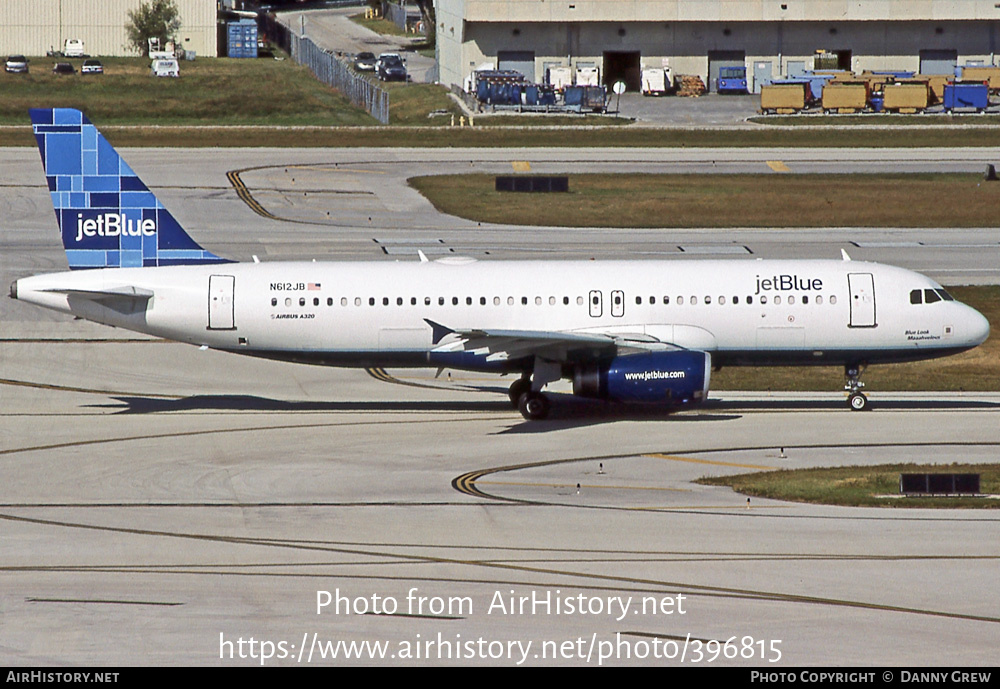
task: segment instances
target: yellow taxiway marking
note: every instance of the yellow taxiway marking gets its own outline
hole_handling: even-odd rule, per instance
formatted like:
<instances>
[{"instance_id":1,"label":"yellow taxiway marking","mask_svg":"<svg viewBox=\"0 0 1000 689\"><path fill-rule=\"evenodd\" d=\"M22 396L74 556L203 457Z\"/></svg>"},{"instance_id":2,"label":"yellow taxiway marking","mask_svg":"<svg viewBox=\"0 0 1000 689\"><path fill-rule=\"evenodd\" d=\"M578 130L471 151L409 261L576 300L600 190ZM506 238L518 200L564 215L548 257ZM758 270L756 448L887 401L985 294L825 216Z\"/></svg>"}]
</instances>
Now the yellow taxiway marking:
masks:
<instances>
[{"instance_id":1,"label":"yellow taxiway marking","mask_svg":"<svg viewBox=\"0 0 1000 689\"><path fill-rule=\"evenodd\" d=\"M557 483L531 482L485 481L478 480L474 482L479 485L531 486L538 487L567 488L575 488L579 485L581 489L587 488L602 489L635 490L664 491L677 492L692 492L688 489L642 486L634 486L612 485Z\"/></svg>"},{"instance_id":2,"label":"yellow taxiway marking","mask_svg":"<svg viewBox=\"0 0 1000 689\"><path fill-rule=\"evenodd\" d=\"M707 460L653 453L644 456L649 457L684 462L701 464L753 469L772 470L778 469L778 467L762 465L744 464L728 462Z\"/></svg>"},{"instance_id":3,"label":"yellow taxiway marking","mask_svg":"<svg viewBox=\"0 0 1000 689\"><path fill-rule=\"evenodd\" d=\"M776 172L791 172L790 168L782 161L766 161L767 166L771 169Z\"/></svg>"},{"instance_id":4,"label":"yellow taxiway marking","mask_svg":"<svg viewBox=\"0 0 1000 689\"><path fill-rule=\"evenodd\" d=\"M511 165L515 172L530 172L531 166L529 161L512 161Z\"/></svg>"}]
</instances>

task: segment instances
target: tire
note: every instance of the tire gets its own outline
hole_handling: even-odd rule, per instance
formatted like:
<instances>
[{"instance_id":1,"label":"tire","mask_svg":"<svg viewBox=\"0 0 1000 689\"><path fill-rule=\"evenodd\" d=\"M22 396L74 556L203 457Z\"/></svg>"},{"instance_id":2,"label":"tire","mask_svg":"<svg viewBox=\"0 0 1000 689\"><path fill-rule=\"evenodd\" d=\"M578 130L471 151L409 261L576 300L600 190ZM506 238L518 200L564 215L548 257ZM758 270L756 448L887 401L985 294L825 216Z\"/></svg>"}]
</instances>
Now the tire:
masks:
<instances>
[{"instance_id":1,"label":"tire","mask_svg":"<svg viewBox=\"0 0 1000 689\"><path fill-rule=\"evenodd\" d=\"M522 395L530 391L531 386L530 379L524 378L520 378L512 383L509 389L509 396L511 404L514 409L519 409L519 403Z\"/></svg>"},{"instance_id":2,"label":"tire","mask_svg":"<svg viewBox=\"0 0 1000 689\"><path fill-rule=\"evenodd\" d=\"M852 411L865 411L869 410L869 405L867 397L863 394L859 393L854 393L848 397L848 403Z\"/></svg>"},{"instance_id":3,"label":"tire","mask_svg":"<svg viewBox=\"0 0 1000 689\"><path fill-rule=\"evenodd\" d=\"M518 408L524 419L533 421L545 419L548 415L549 411L549 403L546 397L540 393L532 392L526 392L519 397Z\"/></svg>"}]
</instances>

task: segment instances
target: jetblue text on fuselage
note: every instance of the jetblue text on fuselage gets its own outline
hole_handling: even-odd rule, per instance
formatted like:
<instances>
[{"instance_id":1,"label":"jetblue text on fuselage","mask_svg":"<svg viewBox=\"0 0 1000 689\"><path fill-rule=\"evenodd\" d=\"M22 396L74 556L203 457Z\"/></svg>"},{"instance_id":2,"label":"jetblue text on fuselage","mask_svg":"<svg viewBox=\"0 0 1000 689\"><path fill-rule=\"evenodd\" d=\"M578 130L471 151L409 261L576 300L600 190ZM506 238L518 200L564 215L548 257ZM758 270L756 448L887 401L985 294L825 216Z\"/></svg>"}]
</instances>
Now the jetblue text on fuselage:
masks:
<instances>
[{"instance_id":1,"label":"jetblue text on fuselage","mask_svg":"<svg viewBox=\"0 0 1000 689\"><path fill-rule=\"evenodd\" d=\"M120 236L152 236L156 234L156 225L155 220L149 218L145 219L131 219L123 214L115 213L105 213L94 218L84 219L82 214L78 214L76 242L80 242L84 237L105 236L109 237Z\"/></svg>"},{"instance_id":2,"label":"jetblue text on fuselage","mask_svg":"<svg viewBox=\"0 0 1000 689\"><path fill-rule=\"evenodd\" d=\"M772 291L818 291L822 289L823 283L821 279L817 278L803 278L796 275L777 275L770 277L762 278L758 275L756 278L756 290L755 294L759 295L763 292Z\"/></svg>"}]
</instances>

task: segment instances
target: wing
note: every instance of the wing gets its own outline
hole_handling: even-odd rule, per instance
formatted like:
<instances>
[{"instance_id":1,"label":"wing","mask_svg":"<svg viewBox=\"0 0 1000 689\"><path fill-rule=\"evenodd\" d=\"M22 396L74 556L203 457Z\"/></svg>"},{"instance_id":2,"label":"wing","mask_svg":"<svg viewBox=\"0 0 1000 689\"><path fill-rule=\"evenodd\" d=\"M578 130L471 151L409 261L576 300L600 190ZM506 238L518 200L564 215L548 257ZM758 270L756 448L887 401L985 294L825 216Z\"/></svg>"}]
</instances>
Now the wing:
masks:
<instances>
[{"instance_id":1,"label":"wing","mask_svg":"<svg viewBox=\"0 0 1000 689\"><path fill-rule=\"evenodd\" d=\"M474 329L452 329L429 320L424 319L433 329L434 352L455 352L468 351L484 356L487 361L513 360L529 356L536 356L551 361L562 362L591 361L637 351L659 351L679 348L649 335L638 333L575 332Z\"/></svg>"}]
</instances>

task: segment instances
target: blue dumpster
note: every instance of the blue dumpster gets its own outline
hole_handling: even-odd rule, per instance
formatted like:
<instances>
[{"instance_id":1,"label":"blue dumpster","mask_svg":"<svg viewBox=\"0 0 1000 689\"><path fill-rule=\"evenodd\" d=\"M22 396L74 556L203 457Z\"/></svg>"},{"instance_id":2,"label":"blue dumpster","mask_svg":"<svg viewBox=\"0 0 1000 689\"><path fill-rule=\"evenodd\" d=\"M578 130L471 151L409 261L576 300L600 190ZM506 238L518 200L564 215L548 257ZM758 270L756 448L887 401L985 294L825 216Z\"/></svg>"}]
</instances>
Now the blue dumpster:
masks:
<instances>
[{"instance_id":1,"label":"blue dumpster","mask_svg":"<svg viewBox=\"0 0 1000 689\"><path fill-rule=\"evenodd\" d=\"M985 111L989 104L989 86L985 83L973 82L967 83L958 82L946 84L944 91L944 110L949 111L961 108L966 109L973 109L978 112Z\"/></svg>"}]
</instances>

